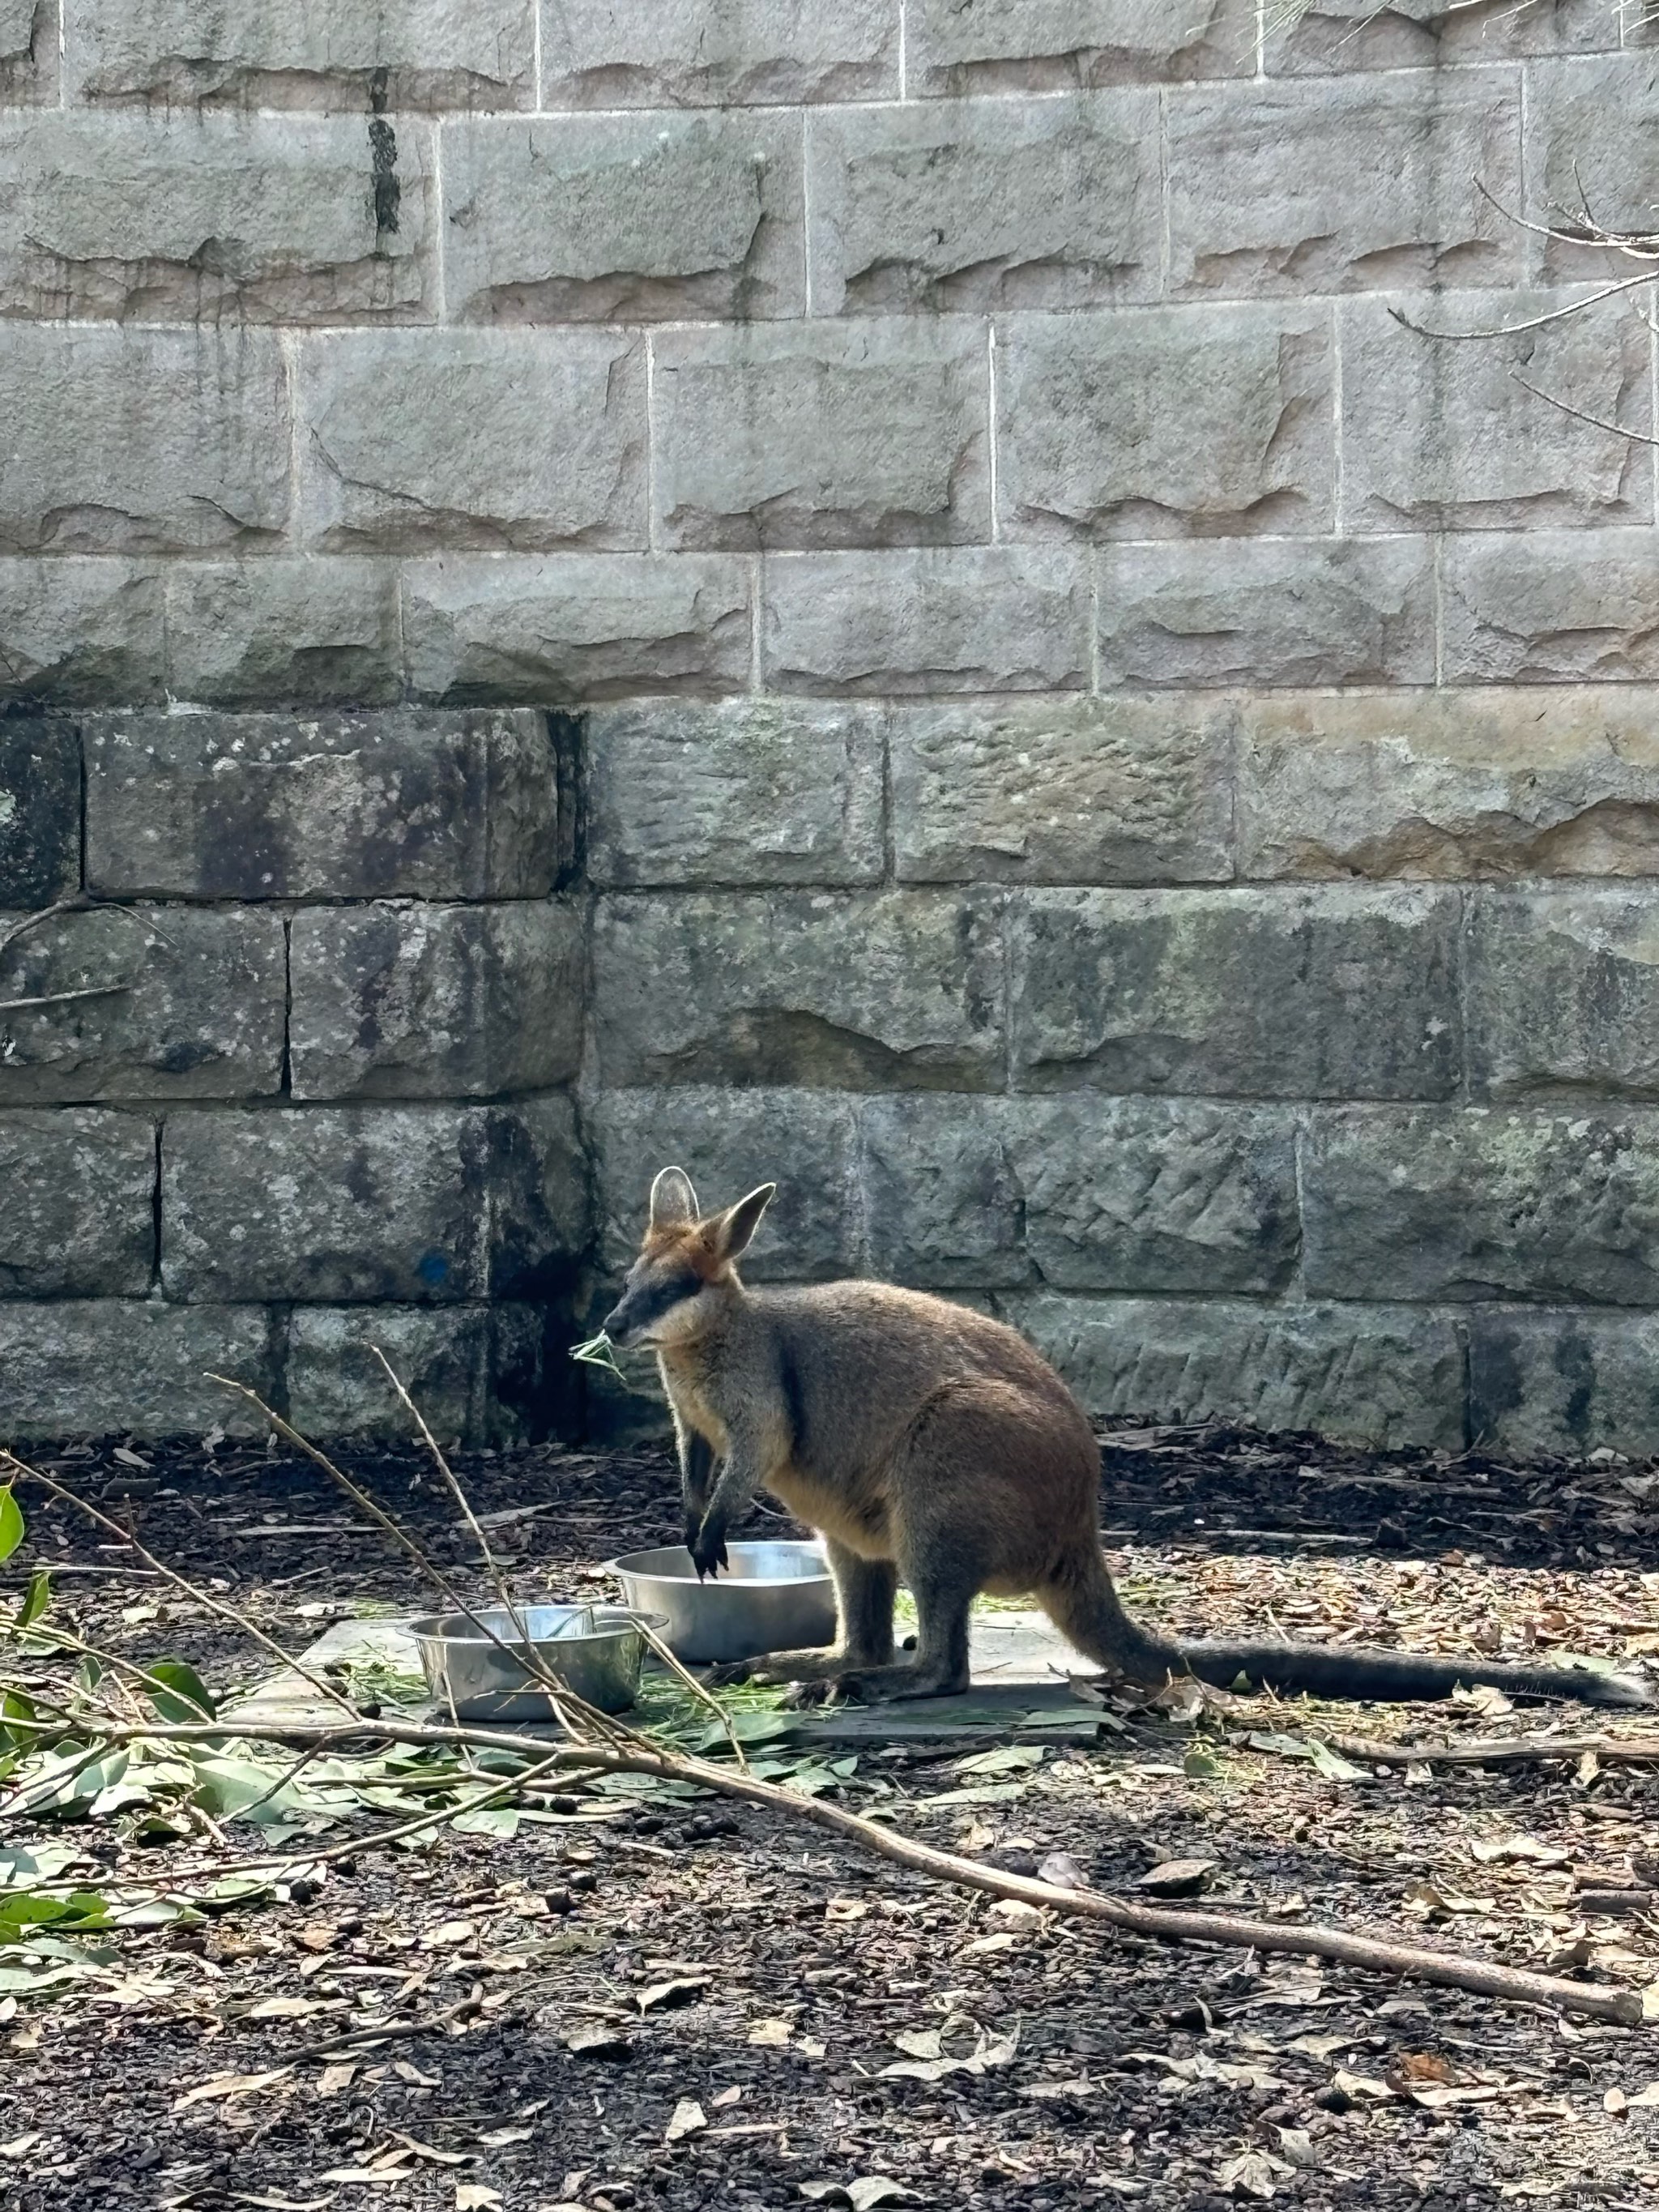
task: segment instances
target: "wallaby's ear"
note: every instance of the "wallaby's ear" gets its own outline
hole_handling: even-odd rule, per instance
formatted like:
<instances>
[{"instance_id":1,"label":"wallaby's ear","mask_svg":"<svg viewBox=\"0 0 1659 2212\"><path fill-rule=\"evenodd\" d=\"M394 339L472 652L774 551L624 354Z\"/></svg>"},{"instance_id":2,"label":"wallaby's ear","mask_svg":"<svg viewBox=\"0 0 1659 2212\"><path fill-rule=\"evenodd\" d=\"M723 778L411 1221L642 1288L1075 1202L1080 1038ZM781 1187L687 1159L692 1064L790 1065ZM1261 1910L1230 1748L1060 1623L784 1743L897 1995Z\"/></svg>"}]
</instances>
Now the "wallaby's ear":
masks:
<instances>
[{"instance_id":1,"label":"wallaby's ear","mask_svg":"<svg viewBox=\"0 0 1659 2212\"><path fill-rule=\"evenodd\" d=\"M769 1182L757 1188L719 1217L713 1227L716 1249L721 1259L735 1259L747 1249L776 1189L776 1184Z\"/></svg>"},{"instance_id":2,"label":"wallaby's ear","mask_svg":"<svg viewBox=\"0 0 1659 2212\"><path fill-rule=\"evenodd\" d=\"M697 1219L698 1206L696 1193L685 1172L676 1165L661 1170L653 1181L649 1200L649 1227L653 1230L675 1227Z\"/></svg>"}]
</instances>

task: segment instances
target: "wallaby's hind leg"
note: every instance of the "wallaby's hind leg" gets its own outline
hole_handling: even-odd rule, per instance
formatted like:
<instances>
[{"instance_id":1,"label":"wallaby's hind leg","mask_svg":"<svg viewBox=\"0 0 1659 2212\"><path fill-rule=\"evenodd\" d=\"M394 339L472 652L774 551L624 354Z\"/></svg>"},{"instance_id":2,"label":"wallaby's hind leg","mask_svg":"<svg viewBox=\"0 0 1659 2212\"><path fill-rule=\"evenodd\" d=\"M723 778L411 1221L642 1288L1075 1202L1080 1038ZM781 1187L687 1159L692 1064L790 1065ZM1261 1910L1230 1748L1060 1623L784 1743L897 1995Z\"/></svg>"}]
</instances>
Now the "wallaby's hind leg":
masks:
<instances>
[{"instance_id":1,"label":"wallaby's hind leg","mask_svg":"<svg viewBox=\"0 0 1659 2212\"><path fill-rule=\"evenodd\" d=\"M829 1686L846 1698L868 1702L957 1693L969 1688L969 1619L981 1579L976 1547L964 1546L961 1532L934 1529L914 1547L907 1546L902 1571L915 1599L918 1618L917 1651L909 1662L854 1667L849 1661L830 1678Z\"/></svg>"},{"instance_id":2,"label":"wallaby's hind leg","mask_svg":"<svg viewBox=\"0 0 1659 2212\"><path fill-rule=\"evenodd\" d=\"M781 1651L716 1671L714 1680L798 1683L821 1682L838 1676L850 1668L884 1668L893 1657L893 1613L898 1571L892 1561L868 1559L826 1537L826 1552L837 1590L840 1641L836 1648Z\"/></svg>"}]
</instances>

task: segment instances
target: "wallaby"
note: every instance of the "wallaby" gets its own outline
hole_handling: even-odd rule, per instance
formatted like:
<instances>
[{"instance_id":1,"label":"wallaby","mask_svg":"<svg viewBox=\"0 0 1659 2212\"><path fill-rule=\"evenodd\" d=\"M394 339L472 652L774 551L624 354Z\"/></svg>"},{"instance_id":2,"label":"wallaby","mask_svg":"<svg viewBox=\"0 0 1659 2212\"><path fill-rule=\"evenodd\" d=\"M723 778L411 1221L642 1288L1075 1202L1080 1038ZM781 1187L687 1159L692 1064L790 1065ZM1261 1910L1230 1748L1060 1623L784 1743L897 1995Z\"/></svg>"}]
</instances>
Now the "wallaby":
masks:
<instances>
[{"instance_id":1,"label":"wallaby","mask_svg":"<svg viewBox=\"0 0 1659 2212\"><path fill-rule=\"evenodd\" d=\"M1369 1699L1440 1698L1459 1685L1617 1707L1654 1703L1648 1684L1629 1676L1274 1641L1174 1643L1143 1629L1123 1610L1103 1556L1097 1530L1099 1450L1085 1415L1057 1372L1010 1327L927 1294L860 1279L750 1294L735 1269L776 1188L769 1182L707 1218L683 1170L666 1168L654 1179L642 1250L605 1327L615 1346L653 1347L673 1415L681 1468L687 1544L701 1579L727 1565L726 1532L763 1487L823 1536L839 1600L840 1638L836 1650L779 1653L748 1670L757 1679L799 1684L803 1700L833 1693L872 1700L962 1692L969 1686L969 1614L976 1595L1032 1595L1077 1650L1112 1674L1149 1686L1188 1673L1212 1684ZM896 1662L892 1611L900 1580L914 1593L919 1625L915 1661Z\"/></svg>"}]
</instances>

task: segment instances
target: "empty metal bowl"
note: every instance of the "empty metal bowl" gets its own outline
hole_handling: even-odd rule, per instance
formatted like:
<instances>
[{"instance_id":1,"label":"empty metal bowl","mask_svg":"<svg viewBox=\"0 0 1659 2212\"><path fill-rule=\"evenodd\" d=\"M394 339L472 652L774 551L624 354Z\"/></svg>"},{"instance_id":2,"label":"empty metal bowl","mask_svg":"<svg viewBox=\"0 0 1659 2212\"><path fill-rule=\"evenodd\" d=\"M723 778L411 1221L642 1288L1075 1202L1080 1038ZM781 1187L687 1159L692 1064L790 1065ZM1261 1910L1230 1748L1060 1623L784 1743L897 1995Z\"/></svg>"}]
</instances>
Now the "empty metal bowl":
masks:
<instances>
[{"instance_id":1,"label":"empty metal bowl","mask_svg":"<svg viewBox=\"0 0 1659 2212\"><path fill-rule=\"evenodd\" d=\"M502 1607L477 1613L425 1616L409 1623L431 1692L464 1719L540 1719L551 1713L547 1690L514 1653L526 1649L511 1613ZM542 1605L518 1608L532 1652L574 1696L603 1711L619 1712L635 1703L647 1642L639 1612L604 1606ZM648 1626L660 1635L665 1621L647 1613Z\"/></svg>"},{"instance_id":2,"label":"empty metal bowl","mask_svg":"<svg viewBox=\"0 0 1659 2212\"><path fill-rule=\"evenodd\" d=\"M628 1604L667 1618L663 1637L676 1656L692 1664L735 1661L782 1650L821 1647L834 1644L837 1624L835 1588L823 1553L815 1545L793 1541L729 1543L730 1568L700 1583L688 1550L678 1545L631 1553L607 1563L622 1583Z\"/></svg>"}]
</instances>

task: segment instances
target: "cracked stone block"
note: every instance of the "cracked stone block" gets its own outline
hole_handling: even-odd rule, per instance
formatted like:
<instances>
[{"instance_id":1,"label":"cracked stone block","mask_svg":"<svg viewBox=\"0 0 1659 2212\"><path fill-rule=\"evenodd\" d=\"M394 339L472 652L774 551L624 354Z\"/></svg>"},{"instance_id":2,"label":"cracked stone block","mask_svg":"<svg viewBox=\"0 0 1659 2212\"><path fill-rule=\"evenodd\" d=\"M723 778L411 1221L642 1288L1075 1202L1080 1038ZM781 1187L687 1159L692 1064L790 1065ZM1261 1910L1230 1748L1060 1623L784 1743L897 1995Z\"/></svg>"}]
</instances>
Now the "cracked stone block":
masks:
<instances>
[{"instance_id":1,"label":"cracked stone block","mask_svg":"<svg viewBox=\"0 0 1659 2212\"><path fill-rule=\"evenodd\" d=\"M81 799L81 743L74 723L51 714L21 714L0 718L0 908L43 908L75 894L80 886Z\"/></svg>"},{"instance_id":2,"label":"cracked stone block","mask_svg":"<svg viewBox=\"0 0 1659 2212\"><path fill-rule=\"evenodd\" d=\"M150 1118L89 1109L0 1112L0 1186L8 1194L0 1221L0 1299L143 1296L149 1287L155 1236L155 1127Z\"/></svg>"},{"instance_id":3,"label":"cracked stone block","mask_svg":"<svg viewBox=\"0 0 1659 2212\"><path fill-rule=\"evenodd\" d=\"M860 1271L862 1221L856 1163L855 1105L847 1098L822 1091L734 1089L724 1087L601 1091L586 1101L583 1125L595 1158L599 1220L597 1264L604 1288L613 1294L640 1249L647 1218L651 1182L660 1167L678 1164L690 1175L702 1206L709 1211L731 1204L765 1180L779 1186L742 1267L745 1279L794 1281L841 1278Z\"/></svg>"},{"instance_id":4,"label":"cracked stone block","mask_svg":"<svg viewBox=\"0 0 1659 2212\"><path fill-rule=\"evenodd\" d=\"M372 8L325 9L306 0L76 0L71 20L70 77L83 99L167 107L235 106L252 108L326 107L356 111L528 107L534 105L534 0L378 0Z\"/></svg>"},{"instance_id":5,"label":"cracked stone block","mask_svg":"<svg viewBox=\"0 0 1659 2212\"><path fill-rule=\"evenodd\" d=\"M142 115L57 113L0 127L0 313L44 319L324 323L360 318L429 321L432 149L425 127L400 118L213 116L161 112Z\"/></svg>"},{"instance_id":6,"label":"cracked stone block","mask_svg":"<svg viewBox=\"0 0 1659 2212\"><path fill-rule=\"evenodd\" d=\"M750 564L726 557L562 555L550 558L457 556L406 566L402 574L410 687L420 696L456 702L517 701L566 706L635 693L747 688L751 662Z\"/></svg>"},{"instance_id":7,"label":"cracked stone block","mask_svg":"<svg viewBox=\"0 0 1659 2212\"><path fill-rule=\"evenodd\" d=\"M454 123L445 129L446 280L450 319L463 322L524 323L795 316L804 301L803 199L799 120L781 112L583 116Z\"/></svg>"},{"instance_id":8,"label":"cracked stone block","mask_svg":"<svg viewBox=\"0 0 1659 2212\"><path fill-rule=\"evenodd\" d=\"M1167 308L1109 317L1084 313L1018 320L998 347L999 492L1004 527L1025 536L1080 531L1104 537L1139 538L1326 528L1331 520L1334 479L1328 315L1291 306Z\"/></svg>"},{"instance_id":9,"label":"cracked stone block","mask_svg":"<svg viewBox=\"0 0 1659 2212\"><path fill-rule=\"evenodd\" d=\"M834 547L958 542L989 535L985 332L977 324L895 318L888 320L691 330L663 334L655 346L653 459L656 503L665 543L683 548Z\"/></svg>"},{"instance_id":10,"label":"cracked stone block","mask_svg":"<svg viewBox=\"0 0 1659 2212\"><path fill-rule=\"evenodd\" d=\"M1100 679L1103 688L1234 685L1251 687L1378 684L1431 684L1434 680L1434 578L1431 540L1401 538L1373 541L1248 539L1105 546L1097 552Z\"/></svg>"},{"instance_id":11,"label":"cracked stone block","mask_svg":"<svg viewBox=\"0 0 1659 2212\"><path fill-rule=\"evenodd\" d=\"M308 1437L373 1439L406 1430L409 1418L374 1349L381 1350L437 1438L478 1445L513 1444L535 1440L545 1429L535 1417L544 1392L547 1320L540 1310L523 1304L452 1306L297 1307L289 1321L285 1369L290 1420Z\"/></svg>"},{"instance_id":12,"label":"cracked stone block","mask_svg":"<svg viewBox=\"0 0 1659 2212\"><path fill-rule=\"evenodd\" d=\"M763 562L763 664L768 689L798 694L933 695L950 691L1068 690L1087 686L1090 671L1091 589L1084 550L1069 545L894 548L870 553L777 554Z\"/></svg>"},{"instance_id":13,"label":"cracked stone block","mask_svg":"<svg viewBox=\"0 0 1659 2212\"><path fill-rule=\"evenodd\" d=\"M1443 0L1394 0L1381 8L1372 0L1318 0L1294 27L1270 34L1264 42L1264 61L1268 75L1330 75L1395 70L1440 70L1555 52L1590 52L1620 46L1628 36L1640 41L1644 28L1635 17L1597 0L1540 0L1538 5L1516 8L1510 0L1473 0L1473 4L1448 7Z\"/></svg>"},{"instance_id":14,"label":"cracked stone block","mask_svg":"<svg viewBox=\"0 0 1659 2212\"><path fill-rule=\"evenodd\" d=\"M1449 683L1638 682L1659 678L1659 572L1646 530L1601 532L1534 531L1449 538L1443 542L1443 564L1444 678Z\"/></svg>"},{"instance_id":15,"label":"cracked stone block","mask_svg":"<svg viewBox=\"0 0 1659 2212\"><path fill-rule=\"evenodd\" d=\"M1059 89L1128 82L1181 82L1208 76L1253 76L1255 72L1255 13L1249 0L1201 0L1174 12L1163 0L1116 0L1108 8L1097 0L921 0L908 11L911 89L933 94Z\"/></svg>"},{"instance_id":16,"label":"cracked stone block","mask_svg":"<svg viewBox=\"0 0 1659 2212\"><path fill-rule=\"evenodd\" d=\"M8 466L0 478L0 552L102 554L264 550L285 530L289 507L289 397L280 343L274 334L239 330L156 331L0 321L0 391L5 392Z\"/></svg>"},{"instance_id":17,"label":"cracked stone block","mask_svg":"<svg viewBox=\"0 0 1659 2212\"><path fill-rule=\"evenodd\" d=\"M1659 1316L1574 1310L1533 1311L1499 1310L1474 1312L1469 1320L1470 1430L1476 1447L1525 1461L1547 1455L1577 1459L1605 1446L1640 1460L1659 1453Z\"/></svg>"},{"instance_id":18,"label":"cracked stone block","mask_svg":"<svg viewBox=\"0 0 1659 2212\"><path fill-rule=\"evenodd\" d=\"M1464 286L1512 286L1525 276L1527 235L1499 210L1521 205L1521 92L1518 73L1423 80L1410 76L1195 88L1170 106L1169 153L1171 289L1195 295L1375 289L1437 283Z\"/></svg>"},{"instance_id":19,"label":"cracked stone block","mask_svg":"<svg viewBox=\"0 0 1659 2212\"><path fill-rule=\"evenodd\" d=\"M1313 1433L1378 1449L1463 1449L1463 1350L1449 1316L1409 1306L1333 1304L1232 1299L1117 1298L1029 1293L1001 1301L1003 1313L1055 1364L1091 1413L1102 1419L1146 1420L1178 1425L1217 1421L1273 1434Z\"/></svg>"},{"instance_id":20,"label":"cracked stone block","mask_svg":"<svg viewBox=\"0 0 1659 2212\"><path fill-rule=\"evenodd\" d=\"M611 1086L719 1083L836 1089L993 1089L1002 1083L1002 963L995 895L888 890L852 894L780 890L765 894L611 895L600 900L593 923L593 1011L599 1079Z\"/></svg>"},{"instance_id":21,"label":"cracked stone block","mask_svg":"<svg viewBox=\"0 0 1659 2212\"><path fill-rule=\"evenodd\" d=\"M584 951L580 917L570 907L543 901L487 905L367 904L301 910L290 931L290 1052L293 1095L297 1098L456 1098L544 1090L574 1078L580 1057Z\"/></svg>"},{"instance_id":22,"label":"cracked stone block","mask_svg":"<svg viewBox=\"0 0 1659 2212\"><path fill-rule=\"evenodd\" d=\"M1605 689L1533 691L1496 689L1410 696L1259 698L1241 702L1237 807L1240 872L1255 878L1448 878L1644 874L1659 872L1659 737L1645 700Z\"/></svg>"},{"instance_id":23,"label":"cracked stone block","mask_svg":"<svg viewBox=\"0 0 1659 2212\"><path fill-rule=\"evenodd\" d=\"M1424 331L1465 331L1522 324L1565 304L1561 292L1507 294L1499 316L1477 296L1422 295L1346 302L1342 308L1343 528L1353 532L1434 529L1529 529L1553 524L1651 522L1654 513L1651 459L1638 440L1650 427L1646 327L1614 299L1517 337L1466 343L1437 340ZM1567 415L1540 393L1564 398L1580 414ZM1606 425L1627 425L1634 440ZM1395 320L1395 307L1419 328Z\"/></svg>"},{"instance_id":24,"label":"cracked stone block","mask_svg":"<svg viewBox=\"0 0 1659 2212\"><path fill-rule=\"evenodd\" d=\"M1498 1098L1578 1093L1591 1105L1607 1097L1659 1098L1659 896L1651 882L1640 884L1482 892L1472 904L1468 946L1470 1074L1478 1094Z\"/></svg>"},{"instance_id":25,"label":"cracked stone block","mask_svg":"<svg viewBox=\"0 0 1659 2212\"><path fill-rule=\"evenodd\" d=\"M307 347L300 383L303 454L300 514L307 541L325 550L410 552L455 549L537 551L569 548L642 549L647 544L646 357L642 337L595 331L453 331L442 332L342 334Z\"/></svg>"},{"instance_id":26,"label":"cracked stone block","mask_svg":"<svg viewBox=\"0 0 1659 2212\"><path fill-rule=\"evenodd\" d=\"M1618 234L1646 234L1655 228L1655 166L1659 163L1659 58L1650 51L1541 62L1528 72L1528 197L1557 229L1571 231L1587 209L1595 223ZM1596 283L1633 271L1565 239L1552 236L1540 242L1544 274L1565 284ZM1564 396L1580 404L1579 395L1569 390Z\"/></svg>"},{"instance_id":27,"label":"cracked stone block","mask_svg":"<svg viewBox=\"0 0 1659 2212\"><path fill-rule=\"evenodd\" d=\"M57 99L59 58L59 0L0 0L0 102L7 106L43 105Z\"/></svg>"},{"instance_id":28,"label":"cracked stone block","mask_svg":"<svg viewBox=\"0 0 1659 2212\"><path fill-rule=\"evenodd\" d=\"M1013 900L1010 915L1011 1059L1020 1088L1305 1098L1447 1098L1457 1089L1462 1061L1456 949L1460 904L1455 891L1330 886L1303 891L1233 890L1032 890Z\"/></svg>"},{"instance_id":29,"label":"cracked stone block","mask_svg":"<svg viewBox=\"0 0 1659 2212\"><path fill-rule=\"evenodd\" d=\"M884 873L884 711L875 708L744 699L711 703L649 702L596 711L587 719L588 808L586 866L590 880L601 886L874 883Z\"/></svg>"},{"instance_id":30,"label":"cracked stone block","mask_svg":"<svg viewBox=\"0 0 1659 2212\"><path fill-rule=\"evenodd\" d=\"M411 896L432 898L545 897L560 861L556 763L546 720L527 711L400 709L313 715L165 711L87 717L87 881L103 895L269 898Z\"/></svg>"},{"instance_id":31,"label":"cracked stone block","mask_svg":"<svg viewBox=\"0 0 1659 2212\"><path fill-rule=\"evenodd\" d=\"M1627 1305L1659 1305L1659 1115L1638 1109L1577 1117L1571 1111L1475 1109L1351 1108L1314 1117L1304 1139L1302 1193L1305 1286L1310 1295L1428 1302L1530 1298Z\"/></svg>"},{"instance_id":32,"label":"cracked stone block","mask_svg":"<svg viewBox=\"0 0 1659 2212\"><path fill-rule=\"evenodd\" d=\"M1076 1094L1056 1099L986 1099L936 1096L873 1101L863 1113L863 1163L873 1273L927 1288L1046 1286L1056 1290L1268 1292L1285 1289L1294 1276L1299 1247L1294 1121L1285 1109Z\"/></svg>"},{"instance_id":33,"label":"cracked stone block","mask_svg":"<svg viewBox=\"0 0 1659 2212\"><path fill-rule=\"evenodd\" d=\"M240 1298L333 1302L459 1302L494 1297L552 1297L568 1285L586 1241L585 1171L568 1097L554 1094L510 1106L404 1105L286 1107L257 1113L185 1111L169 1115L163 1140L161 1276L167 1296L199 1303Z\"/></svg>"},{"instance_id":34,"label":"cracked stone block","mask_svg":"<svg viewBox=\"0 0 1659 2212\"><path fill-rule=\"evenodd\" d=\"M920 707L895 714L892 735L891 803L896 872L909 881L990 880L1050 883L1225 880L1231 877L1231 795L1232 717L1231 707L1205 700L1119 701L1057 696L1039 701Z\"/></svg>"},{"instance_id":35,"label":"cracked stone block","mask_svg":"<svg viewBox=\"0 0 1659 2212\"><path fill-rule=\"evenodd\" d=\"M228 908L105 908L54 914L12 935L20 915L0 914L0 1104L248 1097L276 1094L281 1081L286 979L283 920L279 915Z\"/></svg>"},{"instance_id":36,"label":"cracked stone block","mask_svg":"<svg viewBox=\"0 0 1659 2212\"><path fill-rule=\"evenodd\" d=\"M937 101L836 112L814 120L811 134L812 307L821 313L1070 308L1158 295L1162 233L1156 94L1150 90L1104 93L1073 100Z\"/></svg>"},{"instance_id":37,"label":"cracked stone block","mask_svg":"<svg viewBox=\"0 0 1659 2212\"><path fill-rule=\"evenodd\" d=\"M372 559L311 559L168 565L165 579L170 688L175 698L196 703L357 707L394 702L402 691L398 575L392 565ZM100 699L133 695L106 684Z\"/></svg>"},{"instance_id":38,"label":"cracked stone block","mask_svg":"<svg viewBox=\"0 0 1659 2212\"><path fill-rule=\"evenodd\" d=\"M266 1425L255 1409L208 1378L214 1372L243 1382L270 1403L276 1389L269 1318L261 1307L210 1305L184 1309L155 1300L100 1298L0 1303L0 1432L14 1442L53 1442L70 1435L125 1436L142 1440L206 1434L212 1428L237 1437L259 1435Z\"/></svg>"},{"instance_id":39,"label":"cracked stone block","mask_svg":"<svg viewBox=\"0 0 1659 2212\"><path fill-rule=\"evenodd\" d=\"M40 701L76 705L117 696L135 702L159 699L166 693L162 572L116 560L0 558L0 702Z\"/></svg>"},{"instance_id":40,"label":"cracked stone block","mask_svg":"<svg viewBox=\"0 0 1659 2212\"><path fill-rule=\"evenodd\" d=\"M547 108L679 107L896 98L900 89L900 12L891 0L842 0L828 8L819 0L544 0L541 106Z\"/></svg>"}]
</instances>

